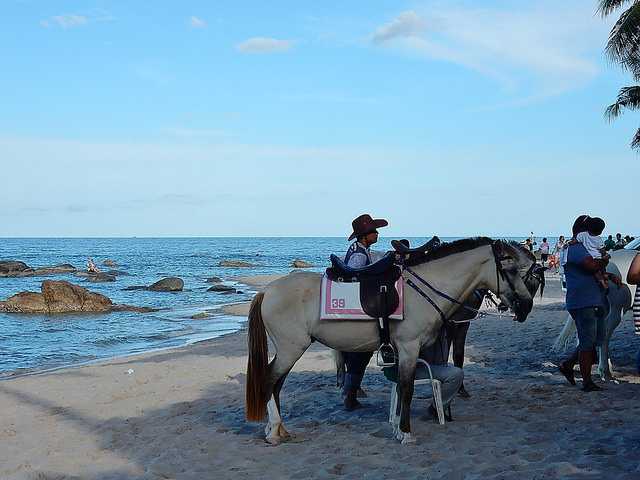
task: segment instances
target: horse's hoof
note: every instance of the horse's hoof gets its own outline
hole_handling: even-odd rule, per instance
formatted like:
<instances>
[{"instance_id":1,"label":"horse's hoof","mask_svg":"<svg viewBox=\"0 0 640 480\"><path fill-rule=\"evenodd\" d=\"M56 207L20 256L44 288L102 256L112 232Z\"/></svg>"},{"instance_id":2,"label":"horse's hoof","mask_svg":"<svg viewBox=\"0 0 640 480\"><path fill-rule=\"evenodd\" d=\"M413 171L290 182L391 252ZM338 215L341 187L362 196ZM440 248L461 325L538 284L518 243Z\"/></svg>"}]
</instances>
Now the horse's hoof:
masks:
<instances>
[{"instance_id":1,"label":"horse's hoof","mask_svg":"<svg viewBox=\"0 0 640 480\"><path fill-rule=\"evenodd\" d=\"M458 392L458 396L459 396L462 398L468 399L472 397L464 387L461 387Z\"/></svg>"},{"instance_id":2,"label":"horse's hoof","mask_svg":"<svg viewBox=\"0 0 640 480\"><path fill-rule=\"evenodd\" d=\"M280 426L278 428L278 435L280 436L282 440L288 440L292 438L294 436L286 430L282 424L280 424Z\"/></svg>"},{"instance_id":3,"label":"horse's hoof","mask_svg":"<svg viewBox=\"0 0 640 480\"><path fill-rule=\"evenodd\" d=\"M272 436L267 436L265 439L266 442L273 446L276 446L283 442L282 441L281 437L274 435L270 435Z\"/></svg>"},{"instance_id":4,"label":"horse's hoof","mask_svg":"<svg viewBox=\"0 0 640 480\"><path fill-rule=\"evenodd\" d=\"M416 437L411 434L410 432L400 432L400 436L401 436L400 442L402 445L415 444L416 442Z\"/></svg>"}]
</instances>

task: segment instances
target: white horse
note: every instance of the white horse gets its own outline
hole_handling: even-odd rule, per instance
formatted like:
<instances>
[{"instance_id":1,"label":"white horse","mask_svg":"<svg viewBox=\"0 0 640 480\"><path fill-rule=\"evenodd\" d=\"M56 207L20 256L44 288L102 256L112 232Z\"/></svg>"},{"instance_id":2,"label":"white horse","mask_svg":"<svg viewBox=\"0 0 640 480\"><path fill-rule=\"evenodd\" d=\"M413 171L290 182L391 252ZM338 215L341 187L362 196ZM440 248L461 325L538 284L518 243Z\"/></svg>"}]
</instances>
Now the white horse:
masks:
<instances>
[{"instance_id":1,"label":"white horse","mask_svg":"<svg viewBox=\"0 0 640 480\"><path fill-rule=\"evenodd\" d=\"M612 371L613 367L610 360L609 349L609 341L614 331L620 323L625 312L632 308L633 296L635 292L635 287L624 283L618 288L613 282L609 282L609 289L607 296L609 310L605 319L606 325L606 331L602 346L598 348L599 358L597 373L605 381L613 379ZM626 278L633 256L627 255L623 252L612 252L611 259L607 268L608 272L618 275L624 282ZM567 349L571 344L576 332L575 322L569 314L566 321L552 348L556 352L561 352Z\"/></svg>"},{"instance_id":2,"label":"white horse","mask_svg":"<svg viewBox=\"0 0 640 480\"><path fill-rule=\"evenodd\" d=\"M320 307L321 275L307 272L294 272L269 284L252 302L249 316L248 337L249 352L246 385L246 418L251 421L261 421L268 412L268 423L265 429L267 442L276 444L289 436L281 420L279 395L287 374L314 340L336 350L369 352L378 348L379 339L376 322L320 320ZM410 427L410 410L417 357L421 346L434 343L444 319L430 303L406 283L408 278L425 280L454 299L467 298L476 288L486 288L496 293L504 304L510 308L519 322L525 321L533 305L533 296L523 280L539 267L530 253L511 243L482 237L451 242L423 255L412 266L413 274L403 270L404 292L404 320L390 324L391 340L398 354L401 411L399 428L393 434L403 443L415 442ZM429 291L431 299L446 318L457 306L454 302ZM275 357L268 364L267 332L276 349Z\"/></svg>"}]
</instances>

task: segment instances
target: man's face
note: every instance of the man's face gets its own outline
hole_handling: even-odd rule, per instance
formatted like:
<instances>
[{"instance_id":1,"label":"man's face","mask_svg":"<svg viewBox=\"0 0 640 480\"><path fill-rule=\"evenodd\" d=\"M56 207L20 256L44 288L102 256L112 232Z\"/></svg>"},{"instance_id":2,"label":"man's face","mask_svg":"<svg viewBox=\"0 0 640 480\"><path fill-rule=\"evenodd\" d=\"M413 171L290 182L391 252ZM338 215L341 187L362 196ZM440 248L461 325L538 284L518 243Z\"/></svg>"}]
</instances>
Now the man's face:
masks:
<instances>
[{"instance_id":1,"label":"man's face","mask_svg":"<svg viewBox=\"0 0 640 480\"><path fill-rule=\"evenodd\" d=\"M368 245L371 245L376 243L378 239L378 232L376 231L370 233L365 236L365 239Z\"/></svg>"}]
</instances>

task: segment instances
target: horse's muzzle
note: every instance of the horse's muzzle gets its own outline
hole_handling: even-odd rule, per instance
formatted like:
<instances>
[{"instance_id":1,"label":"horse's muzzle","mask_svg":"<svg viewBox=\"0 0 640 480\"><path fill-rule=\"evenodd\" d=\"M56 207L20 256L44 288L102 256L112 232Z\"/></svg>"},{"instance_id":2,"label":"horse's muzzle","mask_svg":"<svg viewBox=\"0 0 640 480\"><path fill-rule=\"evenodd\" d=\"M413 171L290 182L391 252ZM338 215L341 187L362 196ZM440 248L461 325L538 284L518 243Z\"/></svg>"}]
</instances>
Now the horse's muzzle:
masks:
<instances>
[{"instance_id":1,"label":"horse's muzzle","mask_svg":"<svg viewBox=\"0 0 640 480\"><path fill-rule=\"evenodd\" d=\"M519 299L514 302L513 306L513 310L515 315L514 320L521 323L525 321L528 315L531 311L533 307L533 300L523 300Z\"/></svg>"}]
</instances>

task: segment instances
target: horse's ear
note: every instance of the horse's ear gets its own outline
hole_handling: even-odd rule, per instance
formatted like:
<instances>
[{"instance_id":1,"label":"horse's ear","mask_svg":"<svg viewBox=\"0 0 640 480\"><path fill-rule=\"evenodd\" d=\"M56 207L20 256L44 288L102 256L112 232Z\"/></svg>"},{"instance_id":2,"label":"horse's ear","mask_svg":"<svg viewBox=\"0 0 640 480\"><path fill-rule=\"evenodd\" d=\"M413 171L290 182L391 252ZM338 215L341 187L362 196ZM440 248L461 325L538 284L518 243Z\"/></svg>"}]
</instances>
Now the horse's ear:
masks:
<instances>
[{"instance_id":1,"label":"horse's ear","mask_svg":"<svg viewBox=\"0 0 640 480\"><path fill-rule=\"evenodd\" d=\"M492 246L495 253L500 257L504 255L506 250L506 248L505 244L502 240L498 239L493 242Z\"/></svg>"}]
</instances>

